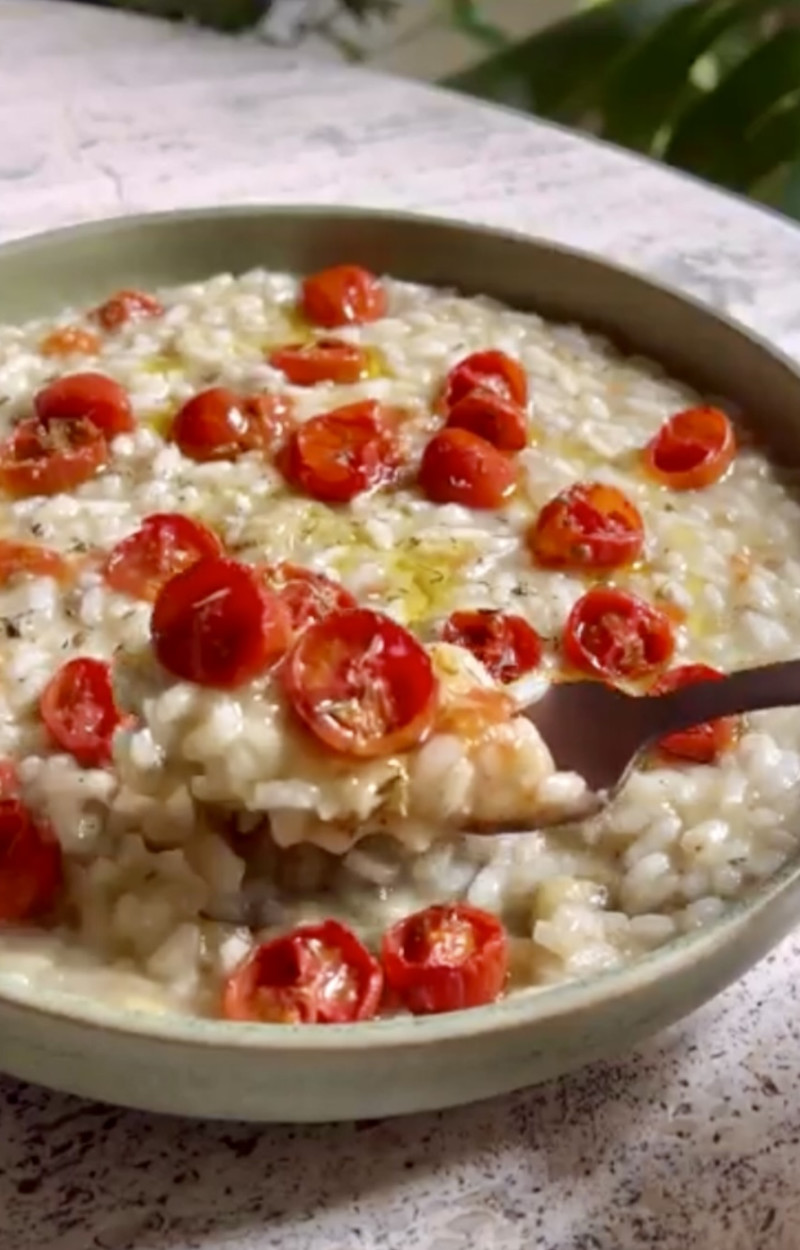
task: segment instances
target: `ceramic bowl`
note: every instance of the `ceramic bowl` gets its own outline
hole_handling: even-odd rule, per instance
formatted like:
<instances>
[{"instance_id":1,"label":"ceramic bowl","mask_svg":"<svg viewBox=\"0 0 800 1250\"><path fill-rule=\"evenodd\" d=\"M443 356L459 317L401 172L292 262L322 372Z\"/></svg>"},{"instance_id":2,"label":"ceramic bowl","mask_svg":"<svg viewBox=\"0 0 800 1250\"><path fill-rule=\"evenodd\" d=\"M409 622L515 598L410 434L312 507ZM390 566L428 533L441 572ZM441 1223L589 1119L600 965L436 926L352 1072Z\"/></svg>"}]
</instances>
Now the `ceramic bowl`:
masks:
<instances>
[{"instance_id":1,"label":"ceramic bowl","mask_svg":"<svg viewBox=\"0 0 800 1250\"><path fill-rule=\"evenodd\" d=\"M758 960L792 927L800 908L800 866L794 863L712 925L620 970L542 991L523 991L493 1006L448 1015L319 1028L240 1024L113 1010L101 1003L50 992L0 991L0 1069L18 1077L110 1102L163 1112L258 1121L323 1121L387 1116L460 1104L528 1086L631 1046L700 1006ZM261 266L307 271L347 259L405 279L450 286L602 329L624 346L655 357L674 373L711 393L725 393L753 414L781 458L800 463L800 376L791 363L752 335L691 300L629 272L543 241L409 215L319 208L247 207L116 220L57 232L0 247L0 320L7 322L55 312L66 304L91 304L113 288L164 286Z\"/></svg>"}]
</instances>

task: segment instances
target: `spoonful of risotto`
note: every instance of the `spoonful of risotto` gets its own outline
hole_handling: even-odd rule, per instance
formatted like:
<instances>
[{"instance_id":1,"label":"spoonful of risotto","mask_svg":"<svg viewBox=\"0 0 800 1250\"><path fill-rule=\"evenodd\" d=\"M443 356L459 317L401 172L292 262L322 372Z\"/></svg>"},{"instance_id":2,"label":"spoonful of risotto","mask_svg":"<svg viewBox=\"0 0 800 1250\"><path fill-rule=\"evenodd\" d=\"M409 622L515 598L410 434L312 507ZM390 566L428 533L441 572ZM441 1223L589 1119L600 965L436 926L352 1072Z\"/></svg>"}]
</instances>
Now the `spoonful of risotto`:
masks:
<instances>
[{"instance_id":1,"label":"spoonful of risotto","mask_svg":"<svg viewBox=\"0 0 800 1250\"><path fill-rule=\"evenodd\" d=\"M138 728L114 747L121 773L134 790L173 792L178 784L200 805L269 816L274 840L284 846L309 840L339 855L368 833L388 833L414 850L455 832L500 833L571 822L596 813L614 797L645 750L655 744L667 755L709 764L734 741L740 712L800 703L800 660L725 675L698 664L667 670L646 697L630 695L602 681L552 681L543 676L502 686L467 648L441 640L426 645L392 619L372 610L346 607L328 612L290 641L291 625L279 597L263 592L264 573L224 559L208 559L172 579L155 602L152 647L114 663L119 705L134 715ZM239 601L245 593L253 599L253 612L243 613Z\"/></svg>"},{"instance_id":2,"label":"spoonful of risotto","mask_svg":"<svg viewBox=\"0 0 800 1250\"><path fill-rule=\"evenodd\" d=\"M494 835L575 822L596 815L613 801L642 755L655 744L664 755L709 765L736 741L740 713L800 703L800 660L740 671L727 677L703 665L685 665L664 675L654 696L635 696L598 682L581 681L553 683L539 699L513 719L526 722L540 751L528 760L537 760L539 771L524 795L512 776L508 781L515 818L474 820L464 811L439 836L459 834ZM257 872L247 874L235 895L216 899L206 913L210 918L254 927L275 921L279 904L273 884ZM366 824L369 829L383 828L403 840L404 822L383 815ZM286 832L273 815L272 832L279 844ZM326 845L317 825L317 834L306 839ZM525 798L529 804L526 817L520 804ZM405 824L406 841L414 826ZM326 848L335 848L335 836Z\"/></svg>"},{"instance_id":3,"label":"spoonful of risotto","mask_svg":"<svg viewBox=\"0 0 800 1250\"><path fill-rule=\"evenodd\" d=\"M467 646L440 638L426 644L397 621L371 609L328 603L344 591L319 575L285 565L267 571L215 556L198 562L168 581L155 600L149 646L116 656L113 668L116 703L132 716L132 727L115 735L114 756L122 785L169 805L182 794L195 806L197 820L232 820L238 837L267 824L272 842L281 848L309 842L338 857L369 834L387 835L415 855L436 840L467 833L490 835L574 822L596 814L612 800L645 750L655 745L666 755L709 764L736 739L740 712L800 703L800 660L729 675L694 664L667 670L645 696L630 695L600 680L554 681L536 671L504 685ZM309 617L309 590L325 598L325 610L295 626L298 602ZM281 593L264 587L267 576L280 586Z\"/></svg>"}]
</instances>

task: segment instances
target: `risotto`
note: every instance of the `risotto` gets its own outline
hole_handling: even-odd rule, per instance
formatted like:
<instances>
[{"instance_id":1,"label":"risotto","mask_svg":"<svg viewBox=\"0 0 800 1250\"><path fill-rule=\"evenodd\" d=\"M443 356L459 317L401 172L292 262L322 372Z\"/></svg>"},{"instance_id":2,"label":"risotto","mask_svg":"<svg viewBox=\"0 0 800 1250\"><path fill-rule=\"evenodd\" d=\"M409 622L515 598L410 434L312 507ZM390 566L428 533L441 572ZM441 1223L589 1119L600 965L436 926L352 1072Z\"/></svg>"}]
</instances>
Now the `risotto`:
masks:
<instances>
[{"instance_id":1,"label":"risotto","mask_svg":"<svg viewBox=\"0 0 800 1250\"><path fill-rule=\"evenodd\" d=\"M710 724L663 741L603 815L551 828L543 818L577 810L587 794L580 778L560 772L522 709L555 680L608 680L640 694L795 655L800 634L800 510L795 496L729 404L693 392L647 360L624 357L603 338L484 300L405 284L345 264L305 278L256 271L156 293L120 291L102 305L0 332L0 988L57 989L147 1011L321 1023L466 1007L616 967L712 919L795 853L795 786L800 777L800 713L783 711ZM473 831L495 820L531 831L484 838Z\"/></svg>"}]
</instances>

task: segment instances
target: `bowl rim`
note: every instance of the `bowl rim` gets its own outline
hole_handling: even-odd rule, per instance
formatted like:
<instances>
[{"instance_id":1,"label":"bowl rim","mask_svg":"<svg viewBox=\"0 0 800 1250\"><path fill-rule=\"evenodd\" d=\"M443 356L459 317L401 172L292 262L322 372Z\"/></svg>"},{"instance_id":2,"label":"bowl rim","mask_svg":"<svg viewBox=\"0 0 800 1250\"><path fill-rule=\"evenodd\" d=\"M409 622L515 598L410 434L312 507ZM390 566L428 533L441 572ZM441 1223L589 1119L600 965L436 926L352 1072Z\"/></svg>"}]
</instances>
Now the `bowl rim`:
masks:
<instances>
[{"instance_id":1,"label":"bowl rim","mask_svg":"<svg viewBox=\"0 0 800 1250\"><path fill-rule=\"evenodd\" d=\"M549 986L523 988L494 1004L439 1015L404 1017L325 1026L242 1023L178 1013L114 1006L68 991L50 988L33 990L0 983L0 1008L47 1022L70 1025L159 1045L221 1050L308 1053L349 1053L364 1049L387 1050L475 1039L495 1032L520 1031L590 1009L600 1001L626 998L655 979L678 974L724 947L754 919L800 886L800 858L791 858L778 872L730 903L720 916L621 967ZM612 272L673 299L749 341L800 382L800 367L779 347L728 314L672 284L584 249L555 242L539 235L410 210L325 204L247 203L117 215L69 225L0 242L0 265L6 256L23 257L49 246L135 228L154 229L180 221L208 221L286 217L360 222L411 223L537 247Z\"/></svg>"}]
</instances>

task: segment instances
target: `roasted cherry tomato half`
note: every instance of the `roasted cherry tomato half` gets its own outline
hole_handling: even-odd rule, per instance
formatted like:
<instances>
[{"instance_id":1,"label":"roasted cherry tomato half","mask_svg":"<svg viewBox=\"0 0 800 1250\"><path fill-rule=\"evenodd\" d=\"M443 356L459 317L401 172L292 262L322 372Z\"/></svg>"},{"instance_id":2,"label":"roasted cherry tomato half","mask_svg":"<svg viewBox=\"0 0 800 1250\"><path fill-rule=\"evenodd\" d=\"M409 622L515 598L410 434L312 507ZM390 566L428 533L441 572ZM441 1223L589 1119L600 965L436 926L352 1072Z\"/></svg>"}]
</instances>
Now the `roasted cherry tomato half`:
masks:
<instances>
[{"instance_id":1,"label":"roasted cherry tomato half","mask_svg":"<svg viewBox=\"0 0 800 1250\"><path fill-rule=\"evenodd\" d=\"M9 438L0 447L0 488L14 496L52 495L71 490L92 478L108 461L109 452L106 438L90 420L55 421L48 426L33 418L20 423Z\"/></svg>"},{"instance_id":2,"label":"roasted cherry tomato half","mask_svg":"<svg viewBox=\"0 0 800 1250\"><path fill-rule=\"evenodd\" d=\"M34 399L34 410L41 424L48 428L57 422L87 420L109 439L134 428L135 424L128 394L119 383L101 373L87 372L67 375L56 380L38 392Z\"/></svg>"},{"instance_id":3,"label":"roasted cherry tomato half","mask_svg":"<svg viewBox=\"0 0 800 1250\"><path fill-rule=\"evenodd\" d=\"M525 371L518 361L499 350L487 350L471 354L456 364L447 375L442 391L440 406L445 413L449 413L454 405L477 389L490 392L520 408L524 409L528 402L528 383Z\"/></svg>"},{"instance_id":4,"label":"roasted cherry tomato half","mask_svg":"<svg viewBox=\"0 0 800 1250\"><path fill-rule=\"evenodd\" d=\"M711 764L734 745L741 729L738 717L724 717L689 729L665 736L658 743L659 749L669 755L700 763ZM725 674L705 664L688 664L673 669L663 674L649 692L654 695L665 693L701 682L722 680Z\"/></svg>"},{"instance_id":5,"label":"roasted cherry tomato half","mask_svg":"<svg viewBox=\"0 0 800 1250\"><path fill-rule=\"evenodd\" d=\"M59 552L34 544L19 543L7 540L0 540L0 586L4 586L17 576L49 577L60 582L68 580L71 570L69 562Z\"/></svg>"},{"instance_id":6,"label":"roasted cherry tomato half","mask_svg":"<svg viewBox=\"0 0 800 1250\"><path fill-rule=\"evenodd\" d=\"M296 633L321 620L332 612L352 609L358 606L356 600L340 582L312 570L287 562L279 562L274 564L258 566L266 585L281 598L289 612L292 630Z\"/></svg>"},{"instance_id":7,"label":"roasted cherry tomato half","mask_svg":"<svg viewBox=\"0 0 800 1250\"><path fill-rule=\"evenodd\" d=\"M217 535L199 522L181 514L153 514L144 519L139 529L122 540L112 549L105 561L104 570L105 581L112 590L144 600L153 601L164 584L177 574L203 558L223 555L223 546Z\"/></svg>"},{"instance_id":8,"label":"roasted cherry tomato half","mask_svg":"<svg viewBox=\"0 0 800 1250\"><path fill-rule=\"evenodd\" d=\"M494 610L471 610L454 612L443 626L442 636L444 641L464 647L479 659L495 679L504 683L511 682L538 666L542 657L542 643L538 634L523 617Z\"/></svg>"},{"instance_id":9,"label":"roasted cherry tomato half","mask_svg":"<svg viewBox=\"0 0 800 1250\"><path fill-rule=\"evenodd\" d=\"M503 990L508 974L508 940L502 925L496 917L480 909L464 904L431 906L395 924L384 936L381 956L387 986L411 1012L417 1014L445 1012L480 1006L495 1001Z\"/></svg>"},{"instance_id":10,"label":"roasted cherry tomato half","mask_svg":"<svg viewBox=\"0 0 800 1250\"><path fill-rule=\"evenodd\" d=\"M428 737L435 716L438 686L427 651L406 629L384 615L364 608L332 613L304 630L281 669L286 692L294 711L320 742L338 753L360 757L387 756L406 751Z\"/></svg>"},{"instance_id":11,"label":"roasted cherry tomato half","mask_svg":"<svg viewBox=\"0 0 800 1250\"><path fill-rule=\"evenodd\" d=\"M728 472L736 453L736 440L732 424L724 412L711 406L700 406L677 413L666 421L657 434L644 449L643 456L645 467L650 475L672 489L680 491L700 489L715 483Z\"/></svg>"},{"instance_id":12,"label":"roasted cherry tomato half","mask_svg":"<svg viewBox=\"0 0 800 1250\"><path fill-rule=\"evenodd\" d=\"M378 278L365 268L355 265L345 264L326 269L308 277L303 281L301 295L301 308L307 319L314 324L327 328L375 321L385 316L388 305L385 289Z\"/></svg>"},{"instance_id":13,"label":"roasted cherry tomato half","mask_svg":"<svg viewBox=\"0 0 800 1250\"><path fill-rule=\"evenodd\" d=\"M616 487L599 483L579 483L562 492L544 506L527 535L528 546L535 561L543 567L582 570L617 568L633 563L641 553L644 542L644 528L642 519L635 505Z\"/></svg>"},{"instance_id":14,"label":"roasted cherry tomato half","mask_svg":"<svg viewBox=\"0 0 800 1250\"><path fill-rule=\"evenodd\" d=\"M222 1013L229 1020L271 1023L292 1023L328 1024L368 1020L377 1013L382 995L383 975L380 964L350 930L335 920L327 920L321 923L302 926L257 947L232 974L224 987Z\"/></svg>"},{"instance_id":15,"label":"roasted cherry tomato half","mask_svg":"<svg viewBox=\"0 0 800 1250\"><path fill-rule=\"evenodd\" d=\"M612 588L599 587L589 591L574 606L567 621L563 642L564 656L572 666L583 672L604 678L638 680L651 675L664 667L672 657L675 643L671 622L665 613L634 595Z\"/></svg>"},{"instance_id":16,"label":"roasted cherry tomato half","mask_svg":"<svg viewBox=\"0 0 800 1250\"><path fill-rule=\"evenodd\" d=\"M252 450L274 450L282 441L288 430L291 418L291 402L284 395L266 395L242 396L224 387L214 387L199 393L185 403L174 419L171 436L184 456L199 462L232 459Z\"/></svg>"},{"instance_id":17,"label":"roasted cherry tomato half","mask_svg":"<svg viewBox=\"0 0 800 1250\"><path fill-rule=\"evenodd\" d=\"M520 451L526 446L528 439L526 413L520 406L487 389L477 388L451 406L447 420L447 426L470 430L500 450L508 452Z\"/></svg>"},{"instance_id":18,"label":"roasted cherry tomato half","mask_svg":"<svg viewBox=\"0 0 800 1250\"><path fill-rule=\"evenodd\" d=\"M123 719L114 702L109 663L94 658L79 657L65 663L49 681L40 698L40 714L54 744L73 756L82 767L102 767L110 762L113 735Z\"/></svg>"},{"instance_id":19,"label":"roasted cherry tomato half","mask_svg":"<svg viewBox=\"0 0 800 1250\"><path fill-rule=\"evenodd\" d=\"M279 467L288 482L297 489L319 500L331 503L347 502L366 491L387 483L396 475L400 460L400 451L388 412L377 401L367 400L335 409L307 420L296 429L280 456Z\"/></svg>"},{"instance_id":20,"label":"roasted cherry tomato half","mask_svg":"<svg viewBox=\"0 0 800 1250\"><path fill-rule=\"evenodd\" d=\"M438 503L455 503L475 509L493 510L501 507L512 495L516 482L516 469L511 459L483 438L465 429L447 428L435 435L425 448L419 471L419 484L424 494L431 500Z\"/></svg>"},{"instance_id":21,"label":"roasted cherry tomato half","mask_svg":"<svg viewBox=\"0 0 800 1250\"><path fill-rule=\"evenodd\" d=\"M53 907L61 890L63 879L61 848L53 832L45 822L36 820L23 802L18 797L4 796L0 800L0 924L13 924L40 917Z\"/></svg>"},{"instance_id":22,"label":"roasted cherry tomato half","mask_svg":"<svg viewBox=\"0 0 800 1250\"><path fill-rule=\"evenodd\" d=\"M269 669L284 653L290 640L291 630L288 610L278 595L268 589L257 570L228 559L210 557L198 561L166 582L156 597L151 620L151 634L155 655L161 665L174 676L199 685L225 689L241 686Z\"/></svg>"},{"instance_id":23,"label":"roasted cherry tomato half","mask_svg":"<svg viewBox=\"0 0 800 1250\"><path fill-rule=\"evenodd\" d=\"M366 348L335 338L321 338L312 342L289 345L275 350L269 356L269 363L282 372L291 383L298 386L308 387L324 382L339 384L352 384L369 375L370 356Z\"/></svg>"},{"instance_id":24,"label":"roasted cherry tomato half","mask_svg":"<svg viewBox=\"0 0 800 1250\"><path fill-rule=\"evenodd\" d=\"M129 322L163 315L165 309L157 298L147 293L132 289L125 289L118 292L93 311L93 315L106 330L113 331Z\"/></svg>"},{"instance_id":25,"label":"roasted cherry tomato half","mask_svg":"<svg viewBox=\"0 0 800 1250\"><path fill-rule=\"evenodd\" d=\"M90 331L78 326L63 326L53 331L43 338L39 345L39 350L42 355L48 357L57 357L75 355L97 355L101 349L101 342L98 336Z\"/></svg>"}]
</instances>

